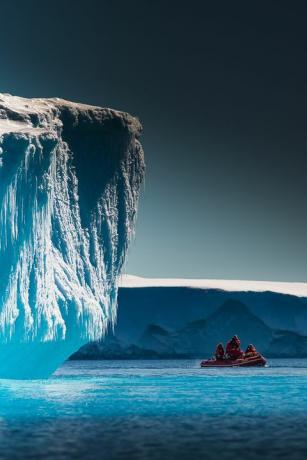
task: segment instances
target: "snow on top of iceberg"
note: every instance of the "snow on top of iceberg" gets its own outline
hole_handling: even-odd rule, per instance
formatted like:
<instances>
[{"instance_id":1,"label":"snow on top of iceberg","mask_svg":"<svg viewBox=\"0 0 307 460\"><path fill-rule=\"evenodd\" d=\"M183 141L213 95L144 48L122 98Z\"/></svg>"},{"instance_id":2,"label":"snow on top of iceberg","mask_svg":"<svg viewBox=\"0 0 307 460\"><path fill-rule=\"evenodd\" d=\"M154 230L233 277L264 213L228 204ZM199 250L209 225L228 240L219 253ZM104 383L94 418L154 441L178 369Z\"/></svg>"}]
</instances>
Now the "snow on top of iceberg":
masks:
<instances>
[{"instance_id":1,"label":"snow on top of iceberg","mask_svg":"<svg viewBox=\"0 0 307 460\"><path fill-rule=\"evenodd\" d=\"M115 118L119 120L123 125L136 134L141 131L141 125L138 119L127 113L108 108L103 108L86 104L73 102L58 98L33 98L31 99L0 93L0 134L21 132L34 135L43 132L49 132L61 128L63 124L60 119L59 114L64 110L68 110L77 117L78 113L82 112L83 116L87 114L88 118L93 118L103 120L107 118L111 119Z\"/></svg>"},{"instance_id":2,"label":"snow on top of iceberg","mask_svg":"<svg viewBox=\"0 0 307 460\"><path fill-rule=\"evenodd\" d=\"M242 291L261 292L268 291L283 294L293 295L299 297L307 297L307 283L297 282L282 282L260 281L238 280L201 279L183 279L151 278L146 278L130 275L122 275L120 283L120 287L134 288L151 287L185 287L203 289L215 289L232 292Z\"/></svg>"}]
</instances>

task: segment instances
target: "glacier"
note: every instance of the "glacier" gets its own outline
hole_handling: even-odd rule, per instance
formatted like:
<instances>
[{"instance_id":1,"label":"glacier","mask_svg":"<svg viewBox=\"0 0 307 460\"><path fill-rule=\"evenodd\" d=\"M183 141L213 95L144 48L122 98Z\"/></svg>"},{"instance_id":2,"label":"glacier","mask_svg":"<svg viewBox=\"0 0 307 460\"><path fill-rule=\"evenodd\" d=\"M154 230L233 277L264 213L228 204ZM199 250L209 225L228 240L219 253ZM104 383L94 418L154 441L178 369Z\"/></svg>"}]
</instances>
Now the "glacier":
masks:
<instances>
[{"instance_id":1,"label":"glacier","mask_svg":"<svg viewBox=\"0 0 307 460\"><path fill-rule=\"evenodd\" d=\"M286 282L210 279L172 279L146 278L129 275L122 275L119 284L117 320L115 330L109 330L103 341L89 342L70 358L73 359L176 359L181 358L202 359L211 355L218 341L227 342L235 333L240 336L243 349L251 342L268 358L307 358L307 283L299 282Z\"/></svg>"},{"instance_id":2,"label":"glacier","mask_svg":"<svg viewBox=\"0 0 307 460\"><path fill-rule=\"evenodd\" d=\"M144 157L140 139L142 128L140 122L129 114L110 109L75 103L56 98L46 99L27 99L0 93L0 332L0 378L46 378L72 353L87 342L102 339L109 324L114 324L116 317L118 279L125 260L128 246L133 236L140 189L144 175Z\"/></svg>"}]
</instances>

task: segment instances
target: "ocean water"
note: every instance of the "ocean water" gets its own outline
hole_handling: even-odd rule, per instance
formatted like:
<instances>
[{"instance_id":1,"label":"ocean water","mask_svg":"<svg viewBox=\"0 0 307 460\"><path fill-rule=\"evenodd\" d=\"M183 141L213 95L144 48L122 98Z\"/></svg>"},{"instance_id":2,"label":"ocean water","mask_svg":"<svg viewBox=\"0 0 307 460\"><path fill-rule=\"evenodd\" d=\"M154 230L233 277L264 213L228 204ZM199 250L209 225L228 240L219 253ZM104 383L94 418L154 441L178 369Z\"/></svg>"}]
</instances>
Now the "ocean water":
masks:
<instances>
[{"instance_id":1,"label":"ocean water","mask_svg":"<svg viewBox=\"0 0 307 460\"><path fill-rule=\"evenodd\" d=\"M281 459L285 458L302 459L307 457L307 360L270 360L270 367L245 369L201 369L197 360L172 360L168 361L73 361L65 363L50 379L39 381L24 381L0 380L0 459L7 459L101 459L192 459L196 458L219 459Z\"/></svg>"}]
</instances>

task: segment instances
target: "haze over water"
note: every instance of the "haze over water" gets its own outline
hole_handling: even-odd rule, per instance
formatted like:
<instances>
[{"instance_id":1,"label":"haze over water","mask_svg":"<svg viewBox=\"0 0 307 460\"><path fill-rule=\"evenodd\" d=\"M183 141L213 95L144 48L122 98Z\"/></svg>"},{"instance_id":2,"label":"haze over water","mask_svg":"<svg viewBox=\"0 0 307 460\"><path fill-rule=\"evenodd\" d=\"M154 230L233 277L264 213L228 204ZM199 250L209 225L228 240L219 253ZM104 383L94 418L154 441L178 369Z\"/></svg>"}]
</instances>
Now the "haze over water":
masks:
<instances>
[{"instance_id":1,"label":"haze over water","mask_svg":"<svg viewBox=\"0 0 307 460\"><path fill-rule=\"evenodd\" d=\"M210 459L231 459L237 457L253 459L290 457L296 459L304 458L307 453L307 360L271 360L268 368L236 369L199 369L199 361L191 360L168 361L75 361L65 363L51 379L43 381L24 381L0 380L0 458L70 458L147 459L175 458L184 459L206 455Z\"/></svg>"}]
</instances>

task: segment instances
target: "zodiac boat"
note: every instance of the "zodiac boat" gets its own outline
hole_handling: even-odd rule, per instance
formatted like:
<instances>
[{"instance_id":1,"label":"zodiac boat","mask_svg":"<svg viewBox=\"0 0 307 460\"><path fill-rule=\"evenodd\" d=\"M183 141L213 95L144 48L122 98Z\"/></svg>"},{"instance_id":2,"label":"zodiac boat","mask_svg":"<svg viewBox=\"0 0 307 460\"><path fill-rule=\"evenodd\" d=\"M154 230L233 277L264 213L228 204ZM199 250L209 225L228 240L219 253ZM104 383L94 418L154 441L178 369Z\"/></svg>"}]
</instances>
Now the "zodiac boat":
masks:
<instances>
[{"instance_id":1,"label":"zodiac boat","mask_svg":"<svg viewBox=\"0 0 307 460\"><path fill-rule=\"evenodd\" d=\"M265 366L267 361L260 353L256 353L249 356L247 355L237 359L222 359L216 360L218 359L212 358L207 360L203 360L200 364L201 368L214 367L240 367Z\"/></svg>"}]
</instances>

